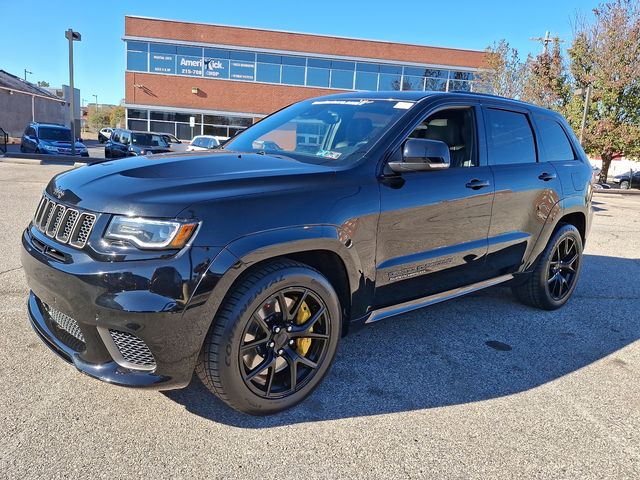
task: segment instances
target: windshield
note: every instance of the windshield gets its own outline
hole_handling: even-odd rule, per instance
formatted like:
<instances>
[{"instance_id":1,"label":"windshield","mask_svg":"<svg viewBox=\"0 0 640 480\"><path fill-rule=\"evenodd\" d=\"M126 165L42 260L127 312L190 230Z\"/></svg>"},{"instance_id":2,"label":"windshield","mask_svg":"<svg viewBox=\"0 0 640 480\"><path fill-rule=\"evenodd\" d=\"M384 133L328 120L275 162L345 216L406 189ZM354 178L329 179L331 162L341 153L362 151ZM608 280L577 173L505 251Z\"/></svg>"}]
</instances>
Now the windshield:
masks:
<instances>
[{"instance_id":1,"label":"windshield","mask_svg":"<svg viewBox=\"0 0 640 480\"><path fill-rule=\"evenodd\" d=\"M40 127L38 131L39 137L41 140L50 141L54 141L71 142L71 133L70 129L50 127Z\"/></svg>"},{"instance_id":2,"label":"windshield","mask_svg":"<svg viewBox=\"0 0 640 480\"><path fill-rule=\"evenodd\" d=\"M288 155L293 153L297 158L327 162L344 163L359 159L391 125L415 103L394 100L346 99L327 100L306 101L293 105L262 120L224 144L224 150L259 152Z\"/></svg>"},{"instance_id":3,"label":"windshield","mask_svg":"<svg viewBox=\"0 0 640 480\"><path fill-rule=\"evenodd\" d=\"M156 147L166 147L168 146L164 139L160 135L145 133L132 133L132 143L136 145L140 145Z\"/></svg>"}]
</instances>

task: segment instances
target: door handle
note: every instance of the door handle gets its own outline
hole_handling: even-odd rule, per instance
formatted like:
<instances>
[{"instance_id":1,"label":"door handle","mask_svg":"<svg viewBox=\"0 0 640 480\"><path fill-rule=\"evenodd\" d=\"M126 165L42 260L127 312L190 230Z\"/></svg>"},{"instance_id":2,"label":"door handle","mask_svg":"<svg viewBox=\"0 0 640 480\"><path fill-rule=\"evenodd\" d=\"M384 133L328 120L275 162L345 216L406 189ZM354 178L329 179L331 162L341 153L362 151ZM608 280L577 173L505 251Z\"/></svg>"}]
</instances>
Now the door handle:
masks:
<instances>
[{"instance_id":1,"label":"door handle","mask_svg":"<svg viewBox=\"0 0 640 480\"><path fill-rule=\"evenodd\" d=\"M557 175L554 173L547 173L545 172L538 176L539 179L545 181L549 181L557 178Z\"/></svg>"},{"instance_id":2,"label":"door handle","mask_svg":"<svg viewBox=\"0 0 640 480\"><path fill-rule=\"evenodd\" d=\"M490 186L490 182L486 180L485 180L474 179L465 184L466 188L471 188L469 189L477 190L484 187L488 187Z\"/></svg>"}]
</instances>

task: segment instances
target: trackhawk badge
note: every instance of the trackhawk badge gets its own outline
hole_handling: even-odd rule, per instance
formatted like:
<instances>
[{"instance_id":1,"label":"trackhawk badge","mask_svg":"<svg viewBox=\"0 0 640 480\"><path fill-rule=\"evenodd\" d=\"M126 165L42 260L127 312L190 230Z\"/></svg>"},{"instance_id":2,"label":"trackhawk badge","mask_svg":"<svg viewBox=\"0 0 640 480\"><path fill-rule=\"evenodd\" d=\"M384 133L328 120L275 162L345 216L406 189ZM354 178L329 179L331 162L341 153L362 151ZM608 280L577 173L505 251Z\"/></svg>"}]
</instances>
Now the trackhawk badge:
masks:
<instances>
[{"instance_id":1,"label":"trackhawk badge","mask_svg":"<svg viewBox=\"0 0 640 480\"><path fill-rule=\"evenodd\" d=\"M53 192L53 195L59 199L61 199L64 195L64 190L60 189L61 188L56 187Z\"/></svg>"}]
</instances>

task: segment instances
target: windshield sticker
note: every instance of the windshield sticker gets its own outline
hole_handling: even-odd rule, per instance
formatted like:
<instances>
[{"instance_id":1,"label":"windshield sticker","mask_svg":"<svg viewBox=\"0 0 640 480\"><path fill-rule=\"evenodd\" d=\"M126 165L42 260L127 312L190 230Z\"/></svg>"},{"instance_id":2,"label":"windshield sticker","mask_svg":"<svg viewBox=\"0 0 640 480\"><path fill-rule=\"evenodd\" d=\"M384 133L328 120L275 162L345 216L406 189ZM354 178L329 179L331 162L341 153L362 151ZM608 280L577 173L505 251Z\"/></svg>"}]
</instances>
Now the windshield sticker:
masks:
<instances>
[{"instance_id":1,"label":"windshield sticker","mask_svg":"<svg viewBox=\"0 0 640 480\"><path fill-rule=\"evenodd\" d=\"M397 102L394 106L393 108L400 109L407 109L411 108L414 104L413 102Z\"/></svg>"},{"instance_id":2,"label":"windshield sticker","mask_svg":"<svg viewBox=\"0 0 640 480\"><path fill-rule=\"evenodd\" d=\"M316 156L318 156L331 159L338 159L342 154L339 152L330 151L326 150L319 150L316 154Z\"/></svg>"},{"instance_id":3,"label":"windshield sticker","mask_svg":"<svg viewBox=\"0 0 640 480\"><path fill-rule=\"evenodd\" d=\"M311 103L314 105L349 105L358 106L366 104L373 103L373 100L366 100L362 99L360 100L327 100L315 101Z\"/></svg>"}]
</instances>

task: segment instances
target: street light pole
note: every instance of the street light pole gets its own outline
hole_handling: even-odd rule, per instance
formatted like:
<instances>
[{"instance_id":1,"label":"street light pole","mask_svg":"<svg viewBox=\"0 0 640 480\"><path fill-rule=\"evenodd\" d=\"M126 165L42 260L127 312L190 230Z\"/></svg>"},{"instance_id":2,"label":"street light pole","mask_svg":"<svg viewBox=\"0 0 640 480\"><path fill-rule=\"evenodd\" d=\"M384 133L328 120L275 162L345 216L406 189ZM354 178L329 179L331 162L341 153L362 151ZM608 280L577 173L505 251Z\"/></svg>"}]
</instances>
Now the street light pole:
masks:
<instances>
[{"instance_id":1,"label":"street light pole","mask_svg":"<svg viewBox=\"0 0 640 480\"><path fill-rule=\"evenodd\" d=\"M70 100L70 117L71 139L71 155L75 157L76 149L75 112L75 98L74 79L73 56L73 41L81 41L81 34L70 29L65 32L65 36L69 43L69 78Z\"/></svg>"},{"instance_id":2,"label":"street light pole","mask_svg":"<svg viewBox=\"0 0 640 480\"><path fill-rule=\"evenodd\" d=\"M592 89L591 85L588 85L586 88L583 113L579 140L581 145L583 145L584 132L586 125Z\"/></svg>"},{"instance_id":3,"label":"street light pole","mask_svg":"<svg viewBox=\"0 0 640 480\"><path fill-rule=\"evenodd\" d=\"M96 111L99 111L98 101L98 97L95 93L94 95L92 95L95 99L95 105Z\"/></svg>"}]
</instances>

